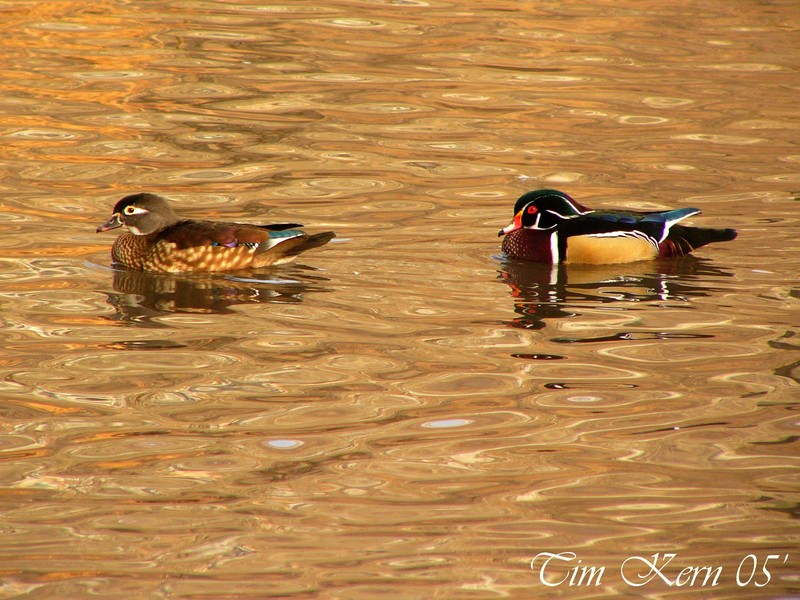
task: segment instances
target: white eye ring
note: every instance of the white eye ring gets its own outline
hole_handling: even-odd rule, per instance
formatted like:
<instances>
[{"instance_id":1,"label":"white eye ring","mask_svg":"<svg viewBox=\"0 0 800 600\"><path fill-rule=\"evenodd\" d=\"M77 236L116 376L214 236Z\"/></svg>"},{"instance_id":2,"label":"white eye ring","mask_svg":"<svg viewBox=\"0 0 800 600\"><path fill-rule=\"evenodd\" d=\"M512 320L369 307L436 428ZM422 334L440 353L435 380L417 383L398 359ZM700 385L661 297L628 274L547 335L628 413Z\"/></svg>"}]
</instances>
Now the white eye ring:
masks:
<instances>
[{"instance_id":1,"label":"white eye ring","mask_svg":"<svg viewBox=\"0 0 800 600\"><path fill-rule=\"evenodd\" d=\"M146 213L147 210L137 207L133 205L127 205L123 210L124 215L130 215Z\"/></svg>"}]
</instances>

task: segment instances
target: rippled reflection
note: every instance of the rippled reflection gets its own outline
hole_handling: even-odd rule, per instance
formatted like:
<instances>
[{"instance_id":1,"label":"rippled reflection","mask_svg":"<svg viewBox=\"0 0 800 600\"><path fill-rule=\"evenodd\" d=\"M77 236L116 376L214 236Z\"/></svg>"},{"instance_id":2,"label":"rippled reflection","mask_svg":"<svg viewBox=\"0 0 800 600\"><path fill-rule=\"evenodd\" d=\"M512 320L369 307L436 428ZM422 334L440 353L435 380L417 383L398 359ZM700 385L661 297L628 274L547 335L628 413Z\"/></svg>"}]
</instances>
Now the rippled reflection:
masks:
<instances>
[{"instance_id":1,"label":"rippled reflection","mask_svg":"<svg viewBox=\"0 0 800 600\"><path fill-rule=\"evenodd\" d=\"M114 269L113 274L113 294L107 293L108 303L115 308L115 314L109 318L116 321L164 326L153 322L151 318L167 313L227 314L235 305L267 303L285 304L301 302L307 293L328 291L325 285L328 279L312 269L293 268L280 270L255 272L244 274L180 275Z\"/></svg>"},{"instance_id":2,"label":"rippled reflection","mask_svg":"<svg viewBox=\"0 0 800 600\"><path fill-rule=\"evenodd\" d=\"M731 271L695 257L689 256L669 260L618 265L585 267L577 265L551 265L503 258L499 278L509 286L515 312L521 315L507 323L513 327L528 329L540 329L546 326L548 320L573 317L589 309L613 303L629 303L652 302L687 302L693 298L707 296L717 291L715 280L733 277Z\"/></svg>"},{"instance_id":3,"label":"rippled reflection","mask_svg":"<svg viewBox=\"0 0 800 600\"><path fill-rule=\"evenodd\" d=\"M791 596L799 591L796 553L798 398L798 93L796 0L669 2L662 0L296 0L0 1L3 38L0 66L0 224L0 518L1 596L28 598L397 598L684 597L689 588L627 587L613 573L631 553L676 552L675 564L722 564L726 575L715 589L690 589L698 597ZM352 240L313 258L315 268L194 277L110 271L110 239L93 233L115 200L136 190L163 193L191 217L248 222L299 222ZM738 227L741 237L685 260L587 269L503 262L498 272L496 233L522 190L557 186L597 208L702 208L697 225ZM609 569L602 586L544 588L529 567L536 552L563 550ZM736 586L735 571L743 556L790 552L788 563L770 562L774 582L762 589Z\"/></svg>"}]
</instances>

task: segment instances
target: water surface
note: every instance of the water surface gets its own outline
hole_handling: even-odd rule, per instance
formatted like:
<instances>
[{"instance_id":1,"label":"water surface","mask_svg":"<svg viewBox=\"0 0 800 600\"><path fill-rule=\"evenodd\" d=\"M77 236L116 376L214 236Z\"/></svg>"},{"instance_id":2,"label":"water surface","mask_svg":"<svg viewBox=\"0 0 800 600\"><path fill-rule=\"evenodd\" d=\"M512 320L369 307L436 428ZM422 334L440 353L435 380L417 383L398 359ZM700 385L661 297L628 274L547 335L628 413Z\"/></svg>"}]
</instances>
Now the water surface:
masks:
<instances>
[{"instance_id":1,"label":"water surface","mask_svg":"<svg viewBox=\"0 0 800 600\"><path fill-rule=\"evenodd\" d=\"M177 598L266 597L393 598L604 597L621 594L787 597L800 594L797 455L800 360L798 73L797 43L800 15L796 1L447 2L439 0L382 2L77 2L0 2L3 35L0 88L2 373L0 596L32 598ZM503 258L495 232L509 222L515 197L535 187L559 187L591 207L702 208L693 224L737 227L738 240L704 248L693 257L612 267L553 269ZM290 267L265 272L192 276L131 273L109 268L112 234L94 234L119 196L138 191L162 192L183 215L254 222L299 221L313 231L336 230L338 239ZM673 587L632 558L657 554ZM606 568L582 582L567 569L580 565ZM543 575L541 553L575 553L572 562L552 560ZM688 566L702 575L692 583L676 578ZM718 582L702 578L719 567Z\"/></svg>"}]
</instances>

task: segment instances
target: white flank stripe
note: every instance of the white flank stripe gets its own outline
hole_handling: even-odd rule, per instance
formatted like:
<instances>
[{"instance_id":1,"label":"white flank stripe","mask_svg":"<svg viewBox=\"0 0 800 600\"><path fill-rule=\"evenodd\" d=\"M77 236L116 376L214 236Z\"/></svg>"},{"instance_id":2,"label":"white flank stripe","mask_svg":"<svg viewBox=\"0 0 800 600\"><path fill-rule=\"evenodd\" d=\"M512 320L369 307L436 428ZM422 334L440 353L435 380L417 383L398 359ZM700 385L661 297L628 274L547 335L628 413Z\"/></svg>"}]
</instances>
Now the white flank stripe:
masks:
<instances>
[{"instance_id":1,"label":"white flank stripe","mask_svg":"<svg viewBox=\"0 0 800 600\"><path fill-rule=\"evenodd\" d=\"M551 259L553 264L559 263L559 253L558 236L556 232L554 232L550 235L550 239Z\"/></svg>"},{"instance_id":2,"label":"white flank stripe","mask_svg":"<svg viewBox=\"0 0 800 600\"><path fill-rule=\"evenodd\" d=\"M658 240L640 231L615 231L613 232L586 234L590 237L628 237L640 239L646 241L657 249L658 249L660 241L664 240Z\"/></svg>"},{"instance_id":3,"label":"white flank stripe","mask_svg":"<svg viewBox=\"0 0 800 600\"><path fill-rule=\"evenodd\" d=\"M661 238L657 241L660 243L664 241L667 237L672 226L681 221L689 217L701 213L700 209L695 211L678 217L674 219L668 220L664 223L664 227Z\"/></svg>"}]
</instances>

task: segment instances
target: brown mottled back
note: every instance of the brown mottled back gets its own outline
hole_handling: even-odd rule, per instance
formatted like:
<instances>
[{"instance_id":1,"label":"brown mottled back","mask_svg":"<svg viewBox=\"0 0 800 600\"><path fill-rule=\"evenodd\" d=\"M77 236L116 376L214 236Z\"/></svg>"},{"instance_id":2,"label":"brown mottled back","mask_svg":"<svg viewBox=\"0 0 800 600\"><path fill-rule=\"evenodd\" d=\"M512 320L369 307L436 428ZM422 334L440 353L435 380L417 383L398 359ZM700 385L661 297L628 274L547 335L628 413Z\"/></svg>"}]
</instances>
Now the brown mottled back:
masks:
<instances>
[{"instance_id":1,"label":"brown mottled back","mask_svg":"<svg viewBox=\"0 0 800 600\"><path fill-rule=\"evenodd\" d=\"M262 267L289 262L302 252L325 244L334 237L333 231L309 235L299 229L299 224L256 225L179 219L163 198L150 194L135 194L122 199L117 204L110 220L97 231L105 231L125 225L130 231L119 236L112 247L112 258L115 264L139 270L166 272L205 272L237 270L252 267Z\"/></svg>"}]
</instances>

